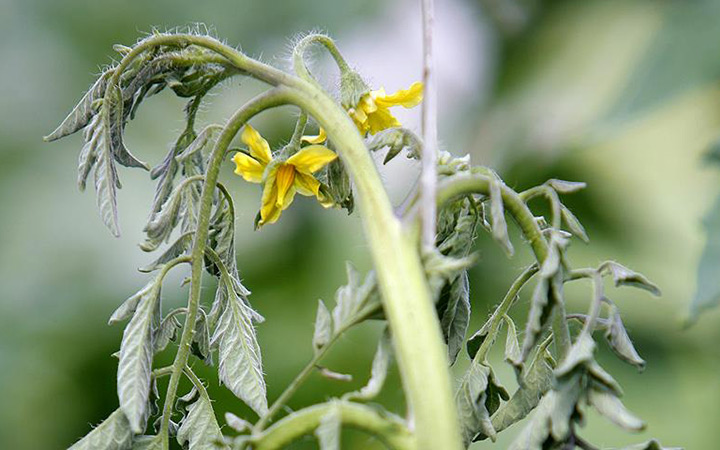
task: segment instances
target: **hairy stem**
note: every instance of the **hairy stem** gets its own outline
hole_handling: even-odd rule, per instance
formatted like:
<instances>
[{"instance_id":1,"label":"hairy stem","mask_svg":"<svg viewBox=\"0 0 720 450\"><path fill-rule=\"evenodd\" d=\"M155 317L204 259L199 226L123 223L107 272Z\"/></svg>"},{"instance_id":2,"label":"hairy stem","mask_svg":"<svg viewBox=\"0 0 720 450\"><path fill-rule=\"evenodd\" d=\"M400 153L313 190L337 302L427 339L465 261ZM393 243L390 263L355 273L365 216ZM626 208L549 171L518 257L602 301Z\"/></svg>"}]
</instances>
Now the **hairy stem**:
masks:
<instances>
[{"instance_id":1,"label":"hairy stem","mask_svg":"<svg viewBox=\"0 0 720 450\"><path fill-rule=\"evenodd\" d=\"M316 367L317 365L327 353L330 347L336 342L341 333L336 333L331 340L317 352L313 356L303 369L298 374L269 408L267 412L257 423L254 428L255 432L260 432L272 419L306 380Z\"/></svg>"},{"instance_id":2,"label":"hairy stem","mask_svg":"<svg viewBox=\"0 0 720 450\"><path fill-rule=\"evenodd\" d=\"M494 312L489 320L491 323L487 336L478 350L474 358L475 361L484 361L490 348L494 342L503 318L508 312L515 301L521 289L532 277L538 270L537 264L533 264L523 271L513 283L500 304Z\"/></svg>"},{"instance_id":3,"label":"hairy stem","mask_svg":"<svg viewBox=\"0 0 720 450\"><path fill-rule=\"evenodd\" d=\"M307 49L310 45L317 43L323 45L328 51L335 61L341 72L349 71L350 68L337 47L334 41L329 37L323 34L312 33L300 40L296 45L293 52L293 69L297 75L308 81L313 81L314 79L306 66L304 57Z\"/></svg>"},{"instance_id":4,"label":"hairy stem","mask_svg":"<svg viewBox=\"0 0 720 450\"><path fill-rule=\"evenodd\" d=\"M505 208L513 218L520 228L525 238L529 242L540 267L547 256L549 250L547 241L543 236L534 216L518 193L502 184L501 193ZM477 193L489 195L490 179L484 175L458 175L447 179L440 184L437 199L439 205L445 204L450 200L459 196ZM552 326L558 353L558 360L562 361L567 353L571 344L564 306L561 302L556 302Z\"/></svg>"},{"instance_id":5,"label":"hairy stem","mask_svg":"<svg viewBox=\"0 0 720 450\"><path fill-rule=\"evenodd\" d=\"M320 423L321 419L336 408L340 415L341 423L345 426L366 432L377 438L389 448L396 450L412 450L416 449L414 437L410 431L398 420L390 420L387 416L378 414L376 410L364 405L346 402L340 402L336 401L312 406L298 411L291 415L284 418L253 439L253 450L272 450L286 448L287 445L303 436L313 433ZM444 449L448 447L437 447Z\"/></svg>"},{"instance_id":6,"label":"hairy stem","mask_svg":"<svg viewBox=\"0 0 720 450\"><path fill-rule=\"evenodd\" d=\"M385 312L392 331L393 341L409 405L414 413L418 442L421 449L441 449L453 450L462 448L458 416L454 400L446 350L438 319L425 276L416 242L410 239L400 220L396 217L375 165L359 133L349 117L332 98L309 82L301 81L297 91L292 92L292 102L304 109L318 121L335 144L356 186L365 230L377 274Z\"/></svg>"},{"instance_id":7,"label":"hairy stem","mask_svg":"<svg viewBox=\"0 0 720 450\"><path fill-rule=\"evenodd\" d=\"M287 102L284 88L276 88L253 99L231 117L219 137L212 152L201 195L198 223L191 254L192 264L191 284L186 317L167 392L163 412L160 434L167 437L169 424L180 378L187 363L190 352L199 306L202 271L204 266L204 256L207 243L213 196L217 184L220 167L223 161L230 143L241 127L253 116L266 109L281 105ZM168 444L167 439L163 439L164 449Z\"/></svg>"}]
</instances>

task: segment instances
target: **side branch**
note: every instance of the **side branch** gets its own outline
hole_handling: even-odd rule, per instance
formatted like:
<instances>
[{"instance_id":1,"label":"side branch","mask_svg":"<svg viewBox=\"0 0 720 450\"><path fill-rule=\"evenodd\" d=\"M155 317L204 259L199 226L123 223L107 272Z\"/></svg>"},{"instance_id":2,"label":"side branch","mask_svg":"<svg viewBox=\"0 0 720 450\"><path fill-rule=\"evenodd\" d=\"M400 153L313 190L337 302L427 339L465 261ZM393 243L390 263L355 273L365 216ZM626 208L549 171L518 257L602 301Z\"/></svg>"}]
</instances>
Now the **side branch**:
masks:
<instances>
[{"instance_id":1,"label":"side branch","mask_svg":"<svg viewBox=\"0 0 720 450\"><path fill-rule=\"evenodd\" d=\"M533 215L518 193L502 184L501 189L502 200L506 209L511 215L520 228L525 238L530 244L540 267L549 253L548 244ZM458 175L447 179L441 183L438 188L437 202L440 207L452 199L464 195L476 193L489 195L491 179L485 176L477 175ZM558 360L561 361L567 353L570 347L570 335L566 320L564 305L558 302L555 309L552 327L558 351Z\"/></svg>"},{"instance_id":2,"label":"side branch","mask_svg":"<svg viewBox=\"0 0 720 450\"><path fill-rule=\"evenodd\" d=\"M204 265L204 256L207 243L213 196L218 179L220 168L230 144L237 133L244 124L261 111L288 103L288 88L275 88L255 98L249 102L231 117L224 128L213 150L203 186L201 197L198 223L191 255L192 265L191 285L186 317L168 388L163 411L161 430L162 435L167 436L169 424L181 375L187 364L190 352L193 334L197 317L199 306L202 272ZM167 445L166 439L163 445Z\"/></svg>"},{"instance_id":3,"label":"side branch","mask_svg":"<svg viewBox=\"0 0 720 450\"><path fill-rule=\"evenodd\" d=\"M300 410L281 420L260 434L253 438L253 450L272 450L284 448L291 443L301 437L312 433L319 425L322 418L336 408L339 412L341 422L345 426L369 433L380 440L389 448L395 450L414 450L416 446L413 434L398 420L393 420L389 417L382 416L375 410L365 405L337 401L316 405Z\"/></svg>"}]
</instances>

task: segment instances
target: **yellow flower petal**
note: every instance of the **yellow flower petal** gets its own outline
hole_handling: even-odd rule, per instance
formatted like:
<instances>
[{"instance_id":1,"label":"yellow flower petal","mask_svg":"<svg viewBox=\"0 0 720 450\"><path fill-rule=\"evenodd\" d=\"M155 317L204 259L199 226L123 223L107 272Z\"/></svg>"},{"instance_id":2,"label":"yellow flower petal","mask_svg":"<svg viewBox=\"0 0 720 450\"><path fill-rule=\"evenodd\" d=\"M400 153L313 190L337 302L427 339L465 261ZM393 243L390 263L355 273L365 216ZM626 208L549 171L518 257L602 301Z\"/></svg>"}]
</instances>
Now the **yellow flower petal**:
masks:
<instances>
[{"instance_id":1,"label":"yellow flower petal","mask_svg":"<svg viewBox=\"0 0 720 450\"><path fill-rule=\"evenodd\" d=\"M311 175L299 172L295 173L295 186L299 194L306 196L319 196L320 182L316 178Z\"/></svg>"},{"instance_id":2,"label":"yellow flower petal","mask_svg":"<svg viewBox=\"0 0 720 450\"><path fill-rule=\"evenodd\" d=\"M306 142L310 144L320 144L324 142L327 138L325 131L322 127L320 127L318 136L302 136L301 141Z\"/></svg>"},{"instance_id":3,"label":"yellow flower petal","mask_svg":"<svg viewBox=\"0 0 720 450\"><path fill-rule=\"evenodd\" d=\"M375 134L388 128L397 127L401 126L400 122L392 115L387 107L379 107L374 113L368 115L367 126L370 134Z\"/></svg>"},{"instance_id":4,"label":"yellow flower petal","mask_svg":"<svg viewBox=\"0 0 720 450\"><path fill-rule=\"evenodd\" d=\"M263 190L261 208L260 212L261 218L259 224L262 225L268 223L275 223L279 217L282 210L276 206L277 200L277 187L275 181L278 169L275 167L270 170L266 179Z\"/></svg>"},{"instance_id":5,"label":"yellow flower petal","mask_svg":"<svg viewBox=\"0 0 720 450\"><path fill-rule=\"evenodd\" d=\"M235 173L242 176L247 181L257 183L261 183L264 170L264 166L255 159L241 152L237 152L233 157L233 161L236 163Z\"/></svg>"},{"instance_id":6,"label":"yellow flower petal","mask_svg":"<svg viewBox=\"0 0 720 450\"><path fill-rule=\"evenodd\" d=\"M277 188L276 202L276 206L281 209L286 209L292 201L295 191L294 185L296 172L295 167L289 164L283 164L278 169L276 173L275 184Z\"/></svg>"},{"instance_id":7,"label":"yellow flower petal","mask_svg":"<svg viewBox=\"0 0 720 450\"><path fill-rule=\"evenodd\" d=\"M252 158L253 157L264 166L268 164L272 160L272 156L268 142L252 127L249 124L245 126L240 139L249 147Z\"/></svg>"},{"instance_id":8,"label":"yellow flower petal","mask_svg":"<svg viewBox=\"0 0 720 450\"><path fill-rule=\"evenodd\" d=\"M387 107L396 105L400 105L406 108L411 108L419 104L423 98L423 84L420 82L415 82L406 90L400 90L390 95L379 95L375 97L375 101L379 107L383 106Z\"/></svg>"},{"instance_id":9,"label":"yellow flower petal","mask_svg":"<svg viewBox=\"0 0 720 450\"><path fill-rule=\"evenodd\" d=\"M286 163L295 167L299 172L308 173L313 173L319 170L337 157L336 153L326 147L319 145L311 145L303 148L287 160Z\"/></svg>"}]
</instances>

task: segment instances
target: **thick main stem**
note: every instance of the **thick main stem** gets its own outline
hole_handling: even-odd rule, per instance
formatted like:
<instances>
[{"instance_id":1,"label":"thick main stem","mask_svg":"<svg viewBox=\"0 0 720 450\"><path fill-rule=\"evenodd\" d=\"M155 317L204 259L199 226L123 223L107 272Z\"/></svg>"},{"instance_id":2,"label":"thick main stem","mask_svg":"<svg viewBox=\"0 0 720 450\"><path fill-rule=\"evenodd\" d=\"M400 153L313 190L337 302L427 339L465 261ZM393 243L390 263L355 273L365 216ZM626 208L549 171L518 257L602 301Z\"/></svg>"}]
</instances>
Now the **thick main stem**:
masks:
<instances>
[{"instance_id":1,"label":"thick main stem","mask_svg":"<svg viewBox=\"0 0 720 450\"><path fill-rule=\"evenodd\" d=\"M377 273L385 312L392 331L394 345L408 401L414 414L419 449L443 449L452 450L462 448L457 410L453 398L448 359L438 319L425 277L416 243L408 235L395 215L374 163L357 130L347 115L332 99L308 82L300 81L298 94L293 93L293 101L316 118L336 145L356 185L363 222Z\"/></svg>"}]
</instances>

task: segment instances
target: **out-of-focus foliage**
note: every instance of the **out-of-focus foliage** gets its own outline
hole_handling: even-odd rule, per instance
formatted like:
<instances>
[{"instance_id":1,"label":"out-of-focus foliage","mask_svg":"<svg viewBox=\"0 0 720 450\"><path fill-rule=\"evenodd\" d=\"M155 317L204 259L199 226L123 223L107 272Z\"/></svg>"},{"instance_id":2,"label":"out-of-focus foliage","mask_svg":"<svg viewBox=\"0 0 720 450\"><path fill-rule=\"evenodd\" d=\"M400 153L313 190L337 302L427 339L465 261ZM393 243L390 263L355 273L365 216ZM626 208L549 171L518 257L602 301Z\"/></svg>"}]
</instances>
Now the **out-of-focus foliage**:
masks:
<instances>
[{"instance_id":1,"label":"out-of-focus foliage","mask_svg":"<svg viewBox=\"0 0 720 450\"><path fill-rule=\"evenodd\" d=\"M720 396L718 340L718 312L711 311L689 332L679 328L694 289L695 273L704 241L699 224L717 192L717 174L700 169L700 155L718 133L720 118L717 88L717 9L713 2L633 1L537 2L525 25L511 35L496 33L481 4L456 0L446 4L468 14L485 39L466 59L483 60L478 79L493 75L497 81L487 92L466 92L467 98L492 100L448 115L459 123L477 124L477 135L461 134L448 118L440 132L448 149L496 167L509 184L523 188L552 177L588 180L588 189L569 202L596 245L592 256L576 243L570 250L578 260L593 264L611 255L646 273L663 287L663 299L638 302L618 294L626 324L648 368L642 375L611 361L608 348L599 348L599 358L633 394L626 406L653 425L647 432L665 443L703 449L714 444ZM94 215L94 199L73 189L76 140L50 148L39 141L88 83L114 42L133 43L139 31L200 21L214 25L222 36L253 54L273 54L295 33L317 27L329 30L349 47L386 15L399 22L417 6L408 0L395 5L382 2L169 2L7 1L0 8L2 69L0 124L0 245L0 395L0 448L64 448L112 413L116 404L115 389L106 382L115 372L120 329L103 325L119 302L143 284L144 276L127 270L149 262L129 244L142 241L141 230L127 225L143 223L150 205L135 202L149 187L142 174L128 174L128 187L118 195L126 232L120 241L111 240ZM300 202L298 210L284 218L283 228L251 233L255 192L232 180L228 183L240 206L238 253L244 279L256 296L258 310L270 320L258 328L266 372L278 378L276 386L268 386L268 396L274 398L313 353L310 345L317 298L328 298L346 280L341 262L350 259L368 268L358 222L338 212L319 219L313 204ZM128 131L140 159L157 164L182 123L177 102L162 95ZM469 273L474 330L501 296L523 254L504 265L490 265L501 253L482 239L480 265ZM331 357L332 369L356 375L351 387L362 388L373 351L362 343L374 331L359 330L341 342L336 357ZM290 404L297 407L335 395L349 387L338 380L335 392L317 377ZM616 448L645 438L630 439L591 417L587 436ZM369 49L364 43L359 54L390 46L398 56L408 52L400 36L387 26ZM404 409L393 369L378 401L397 411ZM217 416L242 408L235 397L218 389L213 394ZM217 111L203 117L203 122L222 121L239 101L216 97ZM384 60L376 62L415 80L420 67ZM185 302L173 280L164 293L178 306ZM382 448L362 436L350 435L356 448ZM288 132L292 124L267 119L276 136ZM517 432L510 430L496 445L503 449ZM387 182L396 183L394 162L388 163ZM377 65L360 68L379 78ZM233 98L237 91L229 84L223 94ZM316 448L311 441L296 448ZM461 355L458 370L468 365Z\"/></svg>"}]
</instances>

